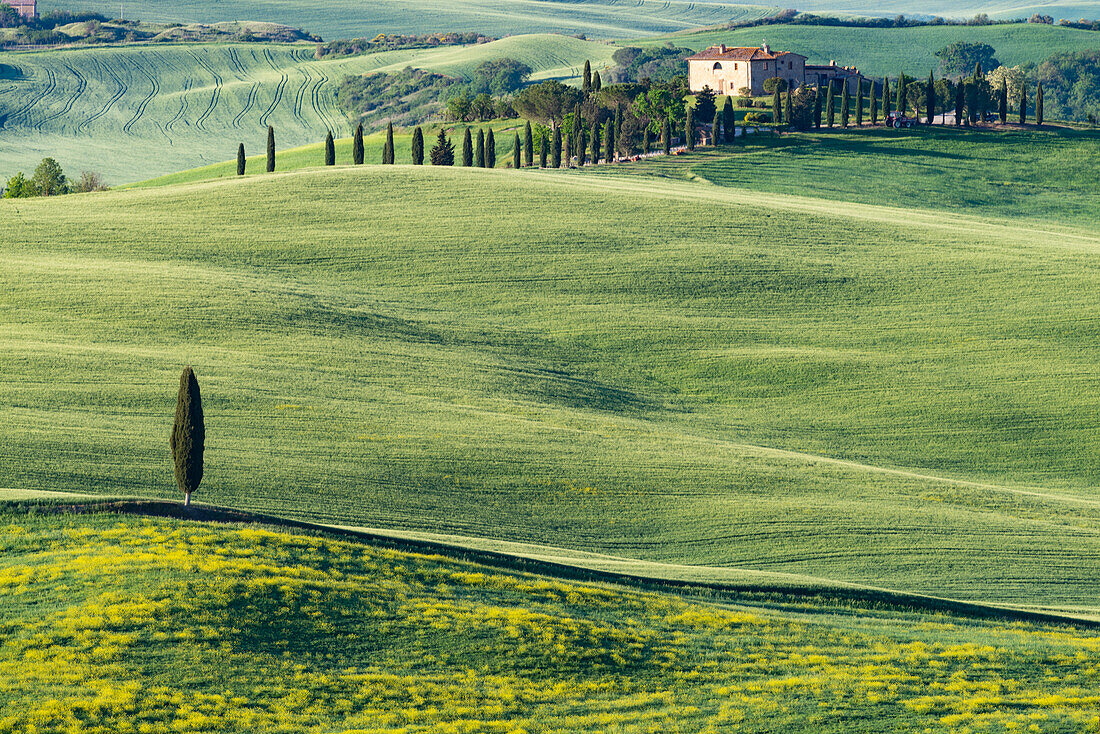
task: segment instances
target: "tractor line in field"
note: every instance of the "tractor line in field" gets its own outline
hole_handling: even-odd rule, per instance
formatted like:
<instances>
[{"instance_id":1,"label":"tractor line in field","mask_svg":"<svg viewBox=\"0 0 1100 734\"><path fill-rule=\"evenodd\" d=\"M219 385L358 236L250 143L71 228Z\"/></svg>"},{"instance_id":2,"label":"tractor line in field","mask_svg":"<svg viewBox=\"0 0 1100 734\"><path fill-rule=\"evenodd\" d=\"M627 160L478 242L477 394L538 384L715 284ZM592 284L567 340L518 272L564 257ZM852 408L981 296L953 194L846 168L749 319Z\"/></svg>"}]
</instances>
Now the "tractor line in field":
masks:
<instances>
[{"instance_id":1,"label":"tractor line in field","mask_svg":"<svg viewBox=\"0 0 1100 734\"><path fill-rule=\"evenodd\" d=\"M131 62L136 70L144 76L151 83L151 91L139 104L134 115L123 127L123 132L129 135L135 123L140 120L149 104L160 92L160 86L158 80L143 67L132 59Z\"/></svg>"},{"instance_id":2,"label":"tractor line in field","mask_svg":"<svg viewBox=\"0 0 1100 734\"><path fill-rule=\"evenodd\" d=\"M303 76L303 80L296 93L294 103L292 110L293 115L298 119L304 122L302 114L302 108L306 91L312 79L307 69L303 68L297 69Z\"/></svg>"},{"instance_id":3,"label":"tractor line in field","mask_svg":"<svg viewBox=\"0 0 1100 734\"><path fill-rule=\"evenodd\" d=\"M107 114L122 97L126 93L126 88L119 77L104 63L97 60L93 60L93 64L107 76L111 78L119 88L101 109L84 120L77 127L77 132L81 132L87 129L91 123Z\"/></svg>"},{"instance_id":4,"label":"tractor line in field","mask_svg":"<svg viewBox=\"0 0 1100 734\"><path fill-rule=\"evenodd\" d=\"M75 103L84 93L88 85L88 81L86 77L66 62L64 65L69 72L72 73L77 80L77 90L67 100L59 111L43 119L39 124L40 126L59 118L66 116L71 112Z\"/></svg>"},{"instance_id":5,"label":"tractor line in field","mask_svg":"<svg viewBox=\"0 0 1100 734\"><path fill-rule=\"evenodd\" d=\"M260 116L259 121L261 126L267 126L270 117L281 102L285 88L289 81L289 75L281 68L277 65L269 49L264 48L263 53L268 64L272 69L280 74L280 79L276 86L275 92L272 100L265 112Z\"/></svg>"},{"instance_id":6,"label":"tractor line in field","mask_svg":"<svg viewBox=\"0 0 1100 734\"><path fill-rule=\"evenodd\" d=\"M20 117L25 117L29 123L30 119L30 110L49 95L56 87L56 79L47 66L44 70L47 76L47 81L46 88L34 95L32 92L32 98L21 107L7 117L8 121L13 121Z\"/></svg>"},{"instance_id":7,"label":"tractor line in field","mask_svg":"<svg viewBox=\"0 0 1100 734\"><path fill-rule=\"evenodd\" d=\"M242 127L242 119L252 110L255 105L260 85L260 82L254 82L250 87L246 103L240 112L236 116L232 122L233 127L239 129Z\"/></svg>"},{"instance_id":8,"label":"tractor line in field","mask_svg":"<svg viewBox=\"0 0 1100 734\"><path fill-rule=\"evenodd\" d=\"M170 132L175 124L181 120L186 112L188 95L193 85L192 78L186 78L181 95L181 106L172 119L165 124L165 128L166 132Z\"/></svg>"},{"instance_id":9,"label":"tractor line in field","mask_svg":"<svg viewBox=\"0 0 1100 734\"><path fill-rule=\"evenodd\" d=\"M197 63L212 75L214 79L214 89L207 107L195 122L196 129L206 131L205 123L215 109L220 99L223 79L211 65L194 52L191 52Z\"/></svg>"}]
</instances>

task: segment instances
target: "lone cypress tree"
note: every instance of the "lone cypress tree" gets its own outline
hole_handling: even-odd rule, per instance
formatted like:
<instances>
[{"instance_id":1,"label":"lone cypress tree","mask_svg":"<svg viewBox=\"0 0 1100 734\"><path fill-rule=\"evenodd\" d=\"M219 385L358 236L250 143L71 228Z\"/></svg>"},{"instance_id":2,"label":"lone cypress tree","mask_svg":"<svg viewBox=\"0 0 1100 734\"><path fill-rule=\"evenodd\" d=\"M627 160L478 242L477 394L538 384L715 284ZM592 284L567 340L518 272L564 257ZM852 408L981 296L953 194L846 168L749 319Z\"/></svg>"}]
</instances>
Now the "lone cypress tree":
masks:
<instances>
[{"instance_id":1,"label":"lone cypress tree","mask_svg":"<svg viewBox=\"0 0 1100 734\"><path fill-rule=\"evenodd\" d=\"M595 120L592 124L590 141L591 149L590 153L593 165L598 165L601 157L601 143L600 126Z\"/></svg>"},{"instance_id":2,"label":"lone cypress tree","mask_svg":"<svg viewBox=\"0 0 1100 734\"><path fill-rule=\"evenodd\" d=\"M889 117L891 110L891 103L889 82L888 77L883 77L882 98L882 114L884 119Z\"/></svg>"},{"instance_id":3,"label":"lone cypress tree","mask_svg":"<svg viewBox=\"0 0 1100 734\"><path fill-rule=\"evenodd\" d=\"M815 129L820 129L822 124L823 102L820 86L815 87L814 98L814 125Z\"/></svg>"},{"instance_id":4,"label":"lone cypress tree","mask_svg":"<svg viewBox=\"0 0 1100 734\"><path fill-rule=\"evenodd\" d=\"M551 151L551 167L556 169L561 167L562 153L562 137L560 127L554 126Z\"/></svg>"},{"instance_id":5,"label":"lone cypress tree","mask_svg":"<svg viewBox=\"0 0 1100 734\"><path fill-rule=\"evenodd\" d=\"M353 141L353 163L356 165L362 165L364 162L364 152L363 129L362 123L359 123L356 128Z\"/></svg>"},{"instance_id":6,"label":"lone cypress tree","mask_svg":"<svg viewBox=\"0 0 1100 734\"><path fill-rule=\"evenodd\" d=\"M395 156L394 133L392 122L389 122L387 128L387 133L385 145L385 152L386 158L385 163L390 164L395 164Z\"/></svg>"},{"instance_id":7,"label":"lone cypress tree","mask_svg":"<svg viewBox=\"0 0 1100 734\"><path fill-rule=\"evenodd\" d=\"M325 166L335 166L335 153L333 136L331 130L329 130L326 135L325 142Z\"/></svg>"},{"instance_id":8,"label":"lone cypress tree","mask_svg":"<svg viewBox=\"0 0 1100 734\"><path fill-rule=\"evenodd\" d=\"M473 145L470 130L467 126L464 131L464 135L462 147L462 166L467 167L471 167L473 164Z\"/></svg>"},{"instance_id":9,"label":"lone cypress tree","mask_svg":"<svg viewBox=\"0 0 1100 734\"><path fill-rule=\"evenodd\" d=\"M441 166L453 166L455 158L454 153L454 147L445 134L445 130L441 127L438 134L436 143L430 151L430 158L432 165Z\"/></svg>"},{"instance_id":10,"label":"lone cypress tree","mask_svg":"<svg viewBox=\"0 0 1100 734\"><path fill-rule=\"evenodd\" d=\"M1008 100L1007 79L1002 77L1002 83L1001 88L999 91L999 107L998 111L1000 123L1004 125L1007 121L1008 113Z\"/></svg>"},{"instance_id":11,"label":"lone cypress tree","mask_svg":"<svg viewBox=\"0 0 1100 734\"><path fill-rule=\"evenodd\" d=\"M1044 94L1042 82L1040 81L1037 85L1035 107L1035 115L1036 125L1042 127L1044 120Z\"/></svg>"},{"instance_id":12,"label":"lone cypress tree","mask_svg":"<svg viewBox=\"0 0 1100 734\"><path fill-rule=\"evenodd\" d=\"M849 87L846 81L842 82L843 87L841 109L841 124L842 128L847 128L849 123L850 113L850 96Z\"/></svg>"},{"instance_id":13,"label":"lone cypress tree","mask_svg":"<svg viewBox=\"0 0 1100 734\"><path fill-rule=\"evenodd\" d=\"M955 110L955 122L956 126L962 125L964 116L965 85L961 80L956 87Z\"/></svg>"},{"instance_id":14,"label":"lone cypress tree","mask_svg":"<svg viewBox=\"0 0 1100 734\"><path fill-rule=\"evenodd\" d=\"M585 96L590 95L592 88L592 77L590 61L585 60L582 78L582 91Z\"/></svg>"},{"instance_id":15,"label":"lone cypress tree","mask_svg":"<svg viewBox=\"0 0 1100 734\"><path fill-rule=\"evenodd\" d=\"M177 485L184 495L184 505L189 507L192 493L198 489L203 476L203 459L205 440L205 426L199 386L192 368L188 366L183 369L181 377L174 423L170 438L170 443L174 464Z\"/></svg>"},{"instance_id":16,"label":"lone cypress tree","mask_svg":"<svg viewBox=\"0 0 1100 734\"><path fill-rule=\"evenodd\" d=\"M857 128L862 127L863 121L864 95L864 87L862 78L857 80L857 90L855 104L855 124Z\"/></svg>"},{"instance_id":17,"label":"lone cypress tree","mask_svg":"<svg viewBox=\"0 0 1100 734\"><path fill-rule=\"evenodd\" d=\"M533 157L534 153L533 148L533 137L531 123L527 121L524 132L524 165L529 167L533 165Z\"/></svg>"},{"instance_id":18,"label":"lone cypress tree","mask_svg":"<svg viewBox=\"0 0 1100 734\"><path fill-rule=\"evenodd\" d=\"M831 129L834 125L836 112L836 107L834 87L831 79L828 85L826 101L826 127Z\"/></svg>"},{"instance_id":19,"label":"lone cypress tree","mask_svg":"<svg viewBox=\"0 0 1100 734\"><path fill-rule=\"evenodd\" d=\"M615 148L613 124L610 119L604 126L604 139L605 161L608 163L614 162L616 158L615 152Z\"/></svg>"},{"instance_id":20,"label":"lone cypress tree","mask_svg":"<svg viewBox=\"0 0 1100 734\"><path fill-rule=\"evenodd\" d=\"M474 166L485 168L486 166L485 147L485 138L484 129L479 128L476 141L476 146L474 156Z\"/></svg>"},{"instance_id":21,"label":"lone cypress tree","mask_svg":"<svg viewBox=\"0 0 1100 734\"><path fill-rule=\"evenodd\" d=\"M1027 111L1026 79L1025 81L1021 83L1018 99L1019 123L1022 125L1026 123Z\"/></svg>"},{"instance_id":22,"label":"lone cypress tree","mask_svg":"<svg viewBox=\"0 0 1100 734\"><path fill-rule=\"evenodd\" d=\"M513 168L518 170L521 166L521 144L518 132L514 134L513 151Z\"/></svg>"},{"instance_id":23,"label":"lone cypress tree","mask_svg":"<svg viewBox=\"0 0 1100 734\"><path fill-rule=\"evenodd\" d=\"M926 124L933 125L937 103L934 78L931 70L926 85L925 95L926 99Z\"/></svg>"},{"instance_id":24,"label":"lone cypress tree","mask_svg":"<svg viewBox=\"0 0 1100 734\"><path fill-rule=\"evenodd\" d=\"M411 157L413 165L422 165L424 160L424 141L421 127L417 126L414 130L411 143Z\"/></svg>"},{"instance_id":25,"label":"lone cypress tree","mask_svg":"<svg viewBox=\"0 0 1100 734\"><path fill-rule=\"evenodd\" d=\"M273 127L269 125L267 131L267 166L266 170L270 173L275 171L275 136Z\"/></svg>"},{"instance_id":26,"label":"lone cypress tree","mask_svg":"<svg viewBox=\"0 0 1100 734\"><path fill-rule=\"evenodd\" d=\"M685 129L685 145L688 151L694 151L695 147L695 130L693 108L687 106L686 110Z\"/></svg>"},{"instance_id":27,"label":"lone cypress tree","mask_svg":"<svg viewBox=\"0 0 1100 734\"><path fill-rule=\"evenodd\" d=\"M784 108L783 113L785 122L789 126L791 126L793 122L793 112L792 93L790 88L788 86L784 99Z\"/></svg>"},{"instance_id":28,"label":"lone cypress tree","mask_svg":"<svg viewBox=\"0 0 1100 734\"><path fill-rule=\"evenodd\" d=\"M486 150L485 155L487 168L495 168L496 164L496 153L494 133L490 127L486 139Z\"/></svg>"},{"instance_id":29,"label":"lone cypress tree","mask_svg":"<svg viewBox=\"0 0 1100 734\"><path fill-rule=\"evenodd\" d=\"M540 141L540 168L546 168L547 166L548 152L550 141L546 134L544 133Z\"/></svg>"},{"instance_id":30,"label":"lone cypress tree","mask_svg":"<svg viewBox=\"0 0 1100 734\"><path fill-rule=\"evenodd\" d=\"M874 86L873 79L871 82L871 87L869 91L869 112L872 126L877 125L878 119L878 98Z\"/></svg>"},{"instance_id":31,"label":"lone cypress tree","mask_svg":"<svg viewBox=\"0 0 1100 734\"><path fill-rule=\"evenodd\" d=\"M725 143L731 144L735 142L736 132L736 117L731 99L727 97L722 109L722 123Z\"/></svg>"},{"instance_id":32,"label":"lone cypress tree","mask_svg":"<svg viewBox=\"0 0 1100 734\"><path fill-rule=\"evenodd\" d=\"M642 148L643 155L649 155L652 146L651 132L648 126L646 126L643 131Z\"/></svg>"},{"instance_id":33,"label":"lone cypress tree","mask_svg":"<svg viewBox=\"0 0 1100 734\"><path fill-rule=\"evenodd\" d=\"M772 116L773 122L777 125L783 124L780 93L777 86L773 91L772 98Z\"/></svg>"},{"instance_id":34,"label":"lone cypress tree","mask_svg":"<svg viewBox=\"0 0 1100 734\"><path fill-rule=\"evenodd\" d=\"M903 71L899 76L896 93L896 109L899 115L905 115L907 111L907 80Z\"/></svg>"},{"instance_id":35,"label":"lone cypress tree","mask_svg":"<svg viewBox=\"0 0 1100 734\"><path fill-rule=\"evenodd\" d=\"M592 86L592 94L598 94L601 90L602 86L602 82L601 77L598 71L593 73Z\"/></svg>"},{"instance_id":36,"label":"lone cypress tree","mask_svg":"<svg viewBox=\"0 0 1100 734\"><path fill-rule=\"evenodd\" d=\"M237 176L244 176L246 171L246 160L245 151L243 143L240 143L238 148L237 159Z\"/></svg>"},{"instance_id":37,"label":"lone cypress tree","mask_svg":"<svg viewBox=\"0 0 1100 734\"><path fill-rule=\"evenodd\" d=\"M719 145L721 138L721 125L722 119L720 111L716 110L711 125L711 137L712 145L715 146Z\"/></svg>"},{"instance_id":38,"label":"lone cypress tree","mask_svg":"<svg viewBox=\"0 0 1100 734\"><path fill-rule=\"evenodd\" d=\"M662 124L662 137L661 141L663 154L669 155L671 151L671 127L670 120L666 117L665 117Z\"/></svg>"}]
</instances>

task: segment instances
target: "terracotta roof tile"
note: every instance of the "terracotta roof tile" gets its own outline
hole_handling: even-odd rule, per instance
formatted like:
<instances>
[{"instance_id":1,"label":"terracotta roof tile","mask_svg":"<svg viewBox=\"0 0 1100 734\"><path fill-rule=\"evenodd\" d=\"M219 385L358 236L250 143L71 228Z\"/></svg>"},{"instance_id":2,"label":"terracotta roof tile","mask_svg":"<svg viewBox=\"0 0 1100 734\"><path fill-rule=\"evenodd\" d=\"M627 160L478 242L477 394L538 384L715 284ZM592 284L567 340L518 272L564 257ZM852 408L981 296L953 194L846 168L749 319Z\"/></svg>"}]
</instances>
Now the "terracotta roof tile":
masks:
<instances>
[{"instance_id":1,"label":"terracotta roof tile","mask_svg":"<svg viewBox=\"0 0 1100 734\"><path fill-rule=\"evenodd\" d=\"M728 47L723 51L720 46L713 46L686 58L690 60L770 60L777 59L788 55L807 58L790 52L766 52L760 47Z\"/></svg>"}]
</instances>

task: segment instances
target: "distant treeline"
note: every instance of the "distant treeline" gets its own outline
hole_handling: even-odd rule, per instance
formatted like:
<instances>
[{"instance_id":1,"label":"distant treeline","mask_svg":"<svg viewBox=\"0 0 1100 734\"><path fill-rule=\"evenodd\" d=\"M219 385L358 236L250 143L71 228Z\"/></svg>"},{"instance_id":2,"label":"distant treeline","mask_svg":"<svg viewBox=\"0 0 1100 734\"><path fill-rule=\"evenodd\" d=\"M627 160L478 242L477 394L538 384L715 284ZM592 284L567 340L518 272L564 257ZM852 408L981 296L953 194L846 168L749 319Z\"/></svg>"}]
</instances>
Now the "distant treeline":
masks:
<instances>
[{"instance_id":1,"label":"distant treeline","mask_svg":"<svg viewBox=\"0 0 1100 734\"><path fill-rule=\"evenodd\" d=\"M927 19L920 19L899 15L892 17L864 17L844 18L803 13L794 9L786 9L774 15L753 20L730 23L727 27L731 29L749 28L772 25L801 25L864 28L900 28L934 26L981 26L1027 24L1055 24L1054 18L1048 15L1034 14L1028 18L994 19L983 12L967 19L950 19L938 16ZM1100 30L1100 20L1095 21L1083 19L1076 21L1061 19L1056 24L1063 26L1089 30Z\"/></svg>"},{"instance_id":2,"label":"distant treeline","mask_svg":"<svg viewBox=\"0 0 1100 734\"><path fill-rule=\"evenodd\" d=\"M388 34L380 34L371 39L361 38L334 41L318 45L315 56L319 59L331 56L347 56L374 53L399 49L429 48L440 46L463 45L488 42L497 39L475 32L446 32L414 35Z\"/></svg>"}]
</instances>

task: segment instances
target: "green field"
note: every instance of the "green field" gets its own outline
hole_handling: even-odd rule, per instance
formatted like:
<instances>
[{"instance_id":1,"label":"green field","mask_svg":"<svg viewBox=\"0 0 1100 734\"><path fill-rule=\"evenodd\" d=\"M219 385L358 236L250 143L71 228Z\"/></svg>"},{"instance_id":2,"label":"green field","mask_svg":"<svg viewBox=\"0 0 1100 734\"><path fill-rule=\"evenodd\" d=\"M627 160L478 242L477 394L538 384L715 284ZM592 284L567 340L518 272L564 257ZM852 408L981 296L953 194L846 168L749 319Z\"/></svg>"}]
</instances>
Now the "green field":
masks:
<instances>
[{"instance_id":1,"label":"green field","mask_svg":"<svg viewBox=\"0 0 1100 734\"><path fill-rule=\"evenodd\" d=\"M0 79L0 175L7 177L22 169L29 174L42 157L54 156L71 175L87 169L100 172L114 185L231 158L242 141L250 153L264 150L267 124L275 126L279 148L290 148L323 140L327 128L348 136L350 126L334 99L335 86L344 75L398 70L410 64L457 77L468 76L481 61L505 57L518 59L534 69L534 79L569 79L579 74L586 58L598 68L608 63L614 47L561 36L516 36L477 46L395 51L323 61L313 60L314 46L265 44L150 46L0 54L0 63L18 70Z\"/></svg>"},{"instance_id":2,"label":"green field","mask_svg":"<svg viewBox=\"0 0 1100 734\"><path fill-rule=\"evenodd\" d=\"M728 162L704 153L588 172L512 171L401 166L321 169L56 199L0 201L7 228L0 256L5 394L0 407L0 487L172 497L166 442L179 366L193 363L204 389L210 435L203 501L324 522L539 544L645 561L767 572L979 601L1095 613L1100 607L1094 576L1100 554L1099 394L1094 386L1097 236L1092 219L1005 217L995 188L983 185L944 211L893 208L858 195L858 178L848 173L849 202L781 192L781 178L808 180L794 144L771 151L731 148ZM867 156L917 158L915 137L905 147L868 135ZM932 137L922 156L929 167L943 158L947 135ZM1066 180L1095 180L1094 161L1063 171ZM919 190L921 167L898 167L907 188ZM738 189L755 166L766 184Z\"/></svg>"},{"instance_id":3,"label":"green field","mask_svg":"<svg viewBox=\"0 0 1100 734\"><path fill-rule=\"evenodd\" d=\"M1100 638L1094 630L1029 623L990 622L886 610L869 612L804 605L798 613L778 611L771 604L704 603L668 594L554 580L418 553L383 550L357 542L254 526L222 526L105 514L75 516L30 514L16 507L0 515L0 597L5 643L0 650L0 727L18 732L386 732L773 732L972 731L1095 731L1097 726Z\"/></svg>"}]
</instances>

